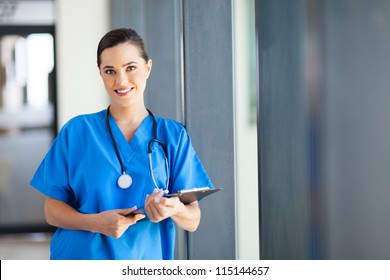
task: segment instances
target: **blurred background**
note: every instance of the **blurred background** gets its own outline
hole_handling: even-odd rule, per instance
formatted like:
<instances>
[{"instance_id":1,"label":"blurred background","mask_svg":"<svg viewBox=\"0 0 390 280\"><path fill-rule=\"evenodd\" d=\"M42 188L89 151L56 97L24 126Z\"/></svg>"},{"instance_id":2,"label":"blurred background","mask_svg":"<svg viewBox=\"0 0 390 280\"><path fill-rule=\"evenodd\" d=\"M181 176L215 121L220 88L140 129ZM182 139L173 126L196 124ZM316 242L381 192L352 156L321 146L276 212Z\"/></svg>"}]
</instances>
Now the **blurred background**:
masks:
<instances>
[{"instance_id":1,"label":"blurred background","mask_svg":"<svg viewBox=\"0 0 390 280\"><path fill-rule=\"evenodd\" d=\"M202 201L202 222L195 234L178 230L176 245L176 259L390 259L390 222L386 213L390 212L390 127L386 124L390 117L390 57L387 52L390 47L390 2L385 0L80 0L0 1L0 259L49 259L49 241L55 228L48 226L44 220L42 195L29 186L29 181L62 125L75 115L99 111L107 107L109 101L96 66L96 48L101 37L112 28L129 27L136 29L144 38L154 66L146 91L146 103L156 114L182 122L190 133L194 146L216 187L224 187L223 191Z\"/></svg>"}]
</instances>

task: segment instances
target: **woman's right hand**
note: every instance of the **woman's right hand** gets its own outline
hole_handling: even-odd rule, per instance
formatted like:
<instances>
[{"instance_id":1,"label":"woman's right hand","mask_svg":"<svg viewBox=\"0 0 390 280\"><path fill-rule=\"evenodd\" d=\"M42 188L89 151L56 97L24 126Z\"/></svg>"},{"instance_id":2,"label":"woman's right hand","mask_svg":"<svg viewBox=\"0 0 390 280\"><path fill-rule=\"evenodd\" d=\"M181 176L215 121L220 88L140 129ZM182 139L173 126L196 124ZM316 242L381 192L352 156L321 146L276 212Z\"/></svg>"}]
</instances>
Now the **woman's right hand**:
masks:
<instances>
[{"instance_id":1,"label":"woman's right hand","mask_svg":"<svg viewBox=\"0 0 390 280\"><path fill-rule=\"evenodd\" d=\"M114 237L115 238L119 238L129 227L145 217L143 214L128 215L137 209L135 207L124 209L110 210L95 214L87 214L81 213L62 201L47 197L45 203L45 213L46 221L51 225L65 229L76 230L81 230L101 233L105 235Z\"/></svg>"},{"instance_id":2,"label":"woman's right hand","mask_svg":"<svg viewBox=\"0 0 390 280\"><path fill-rule=\"evenodd\" d=\"M117 238L121 237L124 232L131 226L135 224L138 221L144 218L145 216L144 214L140 214L128 215L137 209L136 207L126 209L120 209L105 211L94 215L95 217L95 223L96 229L93 231L99 232L105 235L110 236Z\"/></svg>"}]
</instances>

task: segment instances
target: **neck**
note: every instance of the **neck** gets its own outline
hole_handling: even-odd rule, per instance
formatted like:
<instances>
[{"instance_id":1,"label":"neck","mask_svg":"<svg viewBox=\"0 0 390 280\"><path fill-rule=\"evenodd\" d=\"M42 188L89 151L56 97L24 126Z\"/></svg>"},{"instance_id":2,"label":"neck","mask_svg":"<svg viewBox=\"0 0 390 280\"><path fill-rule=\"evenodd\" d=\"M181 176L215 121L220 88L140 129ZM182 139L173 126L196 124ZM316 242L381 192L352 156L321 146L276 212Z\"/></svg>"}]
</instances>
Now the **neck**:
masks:
<instances>
[{"instance_id":1,"label":"neck","mask_svg":"<svg viewBox=\"0 0 390 280\"><path fill-rule=\"evenodd\" d=\"M144 106L127 108L125 107L119 107L114 105L110 105L109 111L112 116L119 127L126 140L130 141L138 128L144 119L148 116L148 112Z\"/></svg>"},{"instance_id":2,"label":"neck","mask_svg":"<svg viewBox=\"0 0 390 280\"><path fill-rule=\"evenodd\" d=\"M148 116L148 112L145 107L146 106L130 106L126 107L122 106L116 106L112 104L109 109L110 113L117 123L139 123Z\"/></svg>"}]
</instances>

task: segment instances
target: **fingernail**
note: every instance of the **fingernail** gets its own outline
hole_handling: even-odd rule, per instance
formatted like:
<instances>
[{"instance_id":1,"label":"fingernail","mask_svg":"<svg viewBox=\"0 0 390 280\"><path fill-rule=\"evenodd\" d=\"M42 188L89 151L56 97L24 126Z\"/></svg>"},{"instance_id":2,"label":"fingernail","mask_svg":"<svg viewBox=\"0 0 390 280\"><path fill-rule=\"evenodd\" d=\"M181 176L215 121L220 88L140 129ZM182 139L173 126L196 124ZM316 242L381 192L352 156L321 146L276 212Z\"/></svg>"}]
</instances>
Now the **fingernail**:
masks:
<instances>
[{"instance_id":1,"label":"fingernail","mask_svg":"<svg viewBox=\"0 0 390 280\"><path fill-rule=\"evenodd\" d=\"M161 197L157 197L157 199L156 197L154 201L157 203L159 203L161 199L159 198Z\"/></svg>"}]
</instances>

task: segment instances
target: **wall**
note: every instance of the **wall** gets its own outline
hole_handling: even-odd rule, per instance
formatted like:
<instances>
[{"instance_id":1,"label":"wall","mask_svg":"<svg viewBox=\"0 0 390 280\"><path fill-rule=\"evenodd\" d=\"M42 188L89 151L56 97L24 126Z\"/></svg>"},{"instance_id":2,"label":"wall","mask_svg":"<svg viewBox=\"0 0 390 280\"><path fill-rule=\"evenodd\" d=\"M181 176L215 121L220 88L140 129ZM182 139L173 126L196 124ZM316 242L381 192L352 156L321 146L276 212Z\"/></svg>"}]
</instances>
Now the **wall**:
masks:
<instances>
[{"instance_id":1,"label":"wall","mask_svg":"<svg viewBox=\"0 0 390 280\"><path fill-rule=\"evenodd\" d=\"M236 190L237 216L236 220L237 226L237 259L259 259L259 226L258 177L257 170L258 166L257 147L257 128L255 116L256 112L256 106L255 99L256 92L255 49L255 27L254 0L235 0L233 8L234 22L234 78L235 126L236 180L237 186Z\"/></svg>"},{"instance_id":2,"label":"wall","mask_svg":"<svg viewBox=\"0 0 390 280\"><path fill-rule=\"evenodd\" d=\"M234 91L233 68L233 35L232 0L185 0L183 4L184 60L185 116L186 126L191 136L194 147L198 153L215 187L222 187L224 190L200 202L203 213L200 228L194 233L189 235L189 259L236 259L236 211L235 194L236 188L235 165L236 159L234 141Z\"/></svg>"},{"instance_id":3,"label":"wall","mask_svg":"<svg viewBox=\"0 0 390 280\"><path fill-rule=\"evenodd\" d=\"M390 208L389 168L390 164L390 128L388 124L390 117L390 80L388 76L390 69L390 58L388 54L390 47L390 34L388 28L390 21L390 2L379 0L367 1L361 0L355 1L323 0L319 1L318 10L323 13L321 19L322 59L323 86L322 95L322 132L323 138L322 151L322 177L324 221L324 257L335 259L390 259L390 222L388 215Z\"/></svg>"},{"instance_id":4,"label":"wall","mask_svg":"<svg viewBox=\"0 0 390 280\"><path fill-rule=\"evenodd\" d=\"M58 123L60 128L70 118L78 114L94 112L105 108L108 104L108 98L99 74L96 62L96 51L99 40L108 30L109 26L109 0L90 0L86 1L70 0L56 0L56 25L57 71Z\"/></svg>"},{"instance_id":5,"label":"wall","mask_svg":"<svg viewBox=\"0 0 390 280\"><path fill-rule=\"evenodd\" d=\"M306 17L305 10L306 1L300 0L283 1L267 0L258 0L256 4L258 53L258 93L259 159L261 224L260 228L261 238L261 259L306 259L312 257L311 246L311 173L310 156L311 148L309 139L310 131L309 99L306 90L305 79L304 46Z\"/></svg>"},{"instance_id":6,"label":"wall","mask_svg":"<svg viewBox=\"0 0 390 280\"><path fill-rule=\"evenodd\" d=\"M267 259L350 259L373 260L390 259L390 223L388 217L390 210L389 166L390 162L389 94L390 82L388 76L390 65L388 51L390 44L389 24L390 2L381 0L366 1L362 0L294 0L290 1L258 0L256 10L258 18L259 99L261 198L261 257Z\"/></svg>"}]
</instances>

